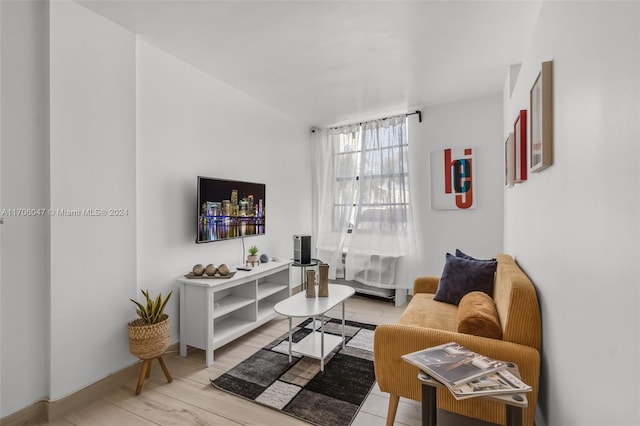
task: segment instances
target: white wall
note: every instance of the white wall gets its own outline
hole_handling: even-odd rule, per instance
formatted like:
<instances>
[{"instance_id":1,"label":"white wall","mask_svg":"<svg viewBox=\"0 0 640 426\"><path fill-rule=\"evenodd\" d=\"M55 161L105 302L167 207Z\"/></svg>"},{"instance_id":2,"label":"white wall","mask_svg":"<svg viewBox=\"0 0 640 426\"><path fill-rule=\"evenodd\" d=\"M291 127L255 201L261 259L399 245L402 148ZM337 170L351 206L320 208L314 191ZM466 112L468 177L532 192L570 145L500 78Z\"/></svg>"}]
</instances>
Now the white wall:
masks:
<instances>
[{"instance_id":1,"label":"white wall","mask_svg":"<svg viewBox=\"0 0 640 426\"><path fill-rule=\"evenodd\" d=\"M423 122L419 123L414 115L409 120L409 140L412 199L420 249L420 260L417 274L438 276L442 273L446 252L453 252L458 248L474 257L489 258L503 251L503 152L501 124L502 100L499 94L423 108ZM476 180L475 185L476 209L462 210L432 210L430 202L430 152L450 148L462 148L474 146Z\"/></svg>"},{"instance_id":2,"label":"white wall","mask_svg":"<svg viewBox=\"0 0 640 426\"><path fill-rule=\"evenodd\" d=\"M5 417L41 399L57 400L135 362L127 347L126 323L135 317L135 310L128 298L137 296L140 288L165 293L176 288L175 280L195 263L240 263L243 257L241 240L195 245L196 176L201 175L266 183L269 218L266 235L246 239L271 256L291 257L293 233L311 233L309 129L142 41L137 44L135 35L68 0L53 2L1 2L1 146L1 208L126 209L126 216L65 216L60 213L42 218L8 218L1 229L2 329L0 359L2 379L0 417ZM173 319L172 342L178 342L178 294L166 309Z\"/></svg>"},{"instance_id":3,"label":"white wall","mask_svg":"<svg viewBox=\"0 0 640 426\"><path fill-rule=\"evenodd\" d=\"M196 245L196 179L198 175L266 184L267 220L266 235L245 238L245 246L257 245L262 253L283 258L292 257L292 234L311 232L311 201L309 129L274 110L139 39L137 50L138 150L138 287L165 294L177 288L176 279L189 271L195 263L237 265L243 263L242 241L238 239ZM178 341L178 298L176 292L166 310L172 318L172 341Z\"/></svg>"},{"instance_id":4,"label":"white wall","mask_svg":"<svg viewBox=\"0 0 640 426\"><path fill-rule=\"evenodd\" d=\"M0 6L0 169L0 209L47 208L49 204L49 153L48 142L49 114L48 59L49 37L49 5L45 2L1 1ZM46 326L49 318L49 217L11 216L3 213L4 222L0 229L0 418L9 414L46 396L48 391L48 331Z\"/></svg>"},{"instance_id":5,"label":"white wall","mask_svg":"<svg viewBox=\"0 0 640 426\"><path fill-rule=\"evenodd\" d=\"M51 146L51 207L58 209L108 209L106 216L66 217L60 214L53 216L51 224L51 368L50 399L59 399L134 362L128 352L126 322L132 318L133 306L128 299L136 295L136 244L135 93L135 35L71 1L51 1ZM109 209L126 209L127 215L112 216Z\"/></svg>"},{"instance_id":6,"label":"white wall","mask_svg":"<svg viewBox=\"0 0 640 426\"><path fill-rule=\"evenodd\" d=\"M530 175L527 181L505 191L505 246L536 285L540 297L543 326L542 366L539 406L546 425L639 425L640 336L639 311L640 207L640 143L640 3L634 2L545 2L512 97L505 105L504 135L509 132L518 109L528 109L528 95L543 60L554 60L554 165L542 172Z\"/></svg>"}]
</instances>

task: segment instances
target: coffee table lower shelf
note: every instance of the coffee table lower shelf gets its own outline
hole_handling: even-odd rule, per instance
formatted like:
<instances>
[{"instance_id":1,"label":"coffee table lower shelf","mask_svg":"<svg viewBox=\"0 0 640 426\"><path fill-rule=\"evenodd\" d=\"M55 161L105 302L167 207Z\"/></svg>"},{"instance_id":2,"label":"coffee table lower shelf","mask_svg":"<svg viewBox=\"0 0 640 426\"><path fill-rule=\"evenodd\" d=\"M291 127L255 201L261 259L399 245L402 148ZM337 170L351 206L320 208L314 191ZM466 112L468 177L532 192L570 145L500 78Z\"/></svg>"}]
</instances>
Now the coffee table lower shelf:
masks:
<instances>
[{"instance_id":1,"label":"coffee table lower shelf","mask_svg":"<svg viewBox=\"0 0 640 426\"><path fill-rule=\"evenodd\" d=\"M323 355L321 354L328 354L343 343L343 337L325 333L324 338L324 343L323 342L322 333L318 331L314 331L298 342L293 344L291 348L292 352L298 353L316 359L321 359ZM324 344L324 348L321 346Z\"/></svg>"}]
</instances>

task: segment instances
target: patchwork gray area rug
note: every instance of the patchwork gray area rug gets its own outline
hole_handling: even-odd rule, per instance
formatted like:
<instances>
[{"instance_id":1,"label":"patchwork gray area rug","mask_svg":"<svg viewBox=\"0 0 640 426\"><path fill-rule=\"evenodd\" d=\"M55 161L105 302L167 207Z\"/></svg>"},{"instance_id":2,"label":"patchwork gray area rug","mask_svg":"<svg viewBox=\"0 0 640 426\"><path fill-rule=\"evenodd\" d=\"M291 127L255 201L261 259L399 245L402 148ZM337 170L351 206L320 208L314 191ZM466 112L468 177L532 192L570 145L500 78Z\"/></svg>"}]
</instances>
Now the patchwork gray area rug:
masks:
<instances>
[{"instance_id":1,"label":"patchwork gray area rug","mask_svg":"<svg viewBox=\"0 0 640 426\"><path fill-rule=\"evenodd\" d=\"M346 344L344 349L340 346L326 358L324 371L320 372L320 360L302 356L294 352L291 363L288 357L288 333L275 340L218 378L210 380L213 386L235 395L267 406L315 425L324 426L350 425L375 382L373 359L373 337L375 326L346 320L345 335ZM312 327L318 327L318 322L307 319L293 329L293 343L297 342L312 332ZM325 318L325 332L341 336L342 330L342 320Z\"/></svg>"}]
</instances>

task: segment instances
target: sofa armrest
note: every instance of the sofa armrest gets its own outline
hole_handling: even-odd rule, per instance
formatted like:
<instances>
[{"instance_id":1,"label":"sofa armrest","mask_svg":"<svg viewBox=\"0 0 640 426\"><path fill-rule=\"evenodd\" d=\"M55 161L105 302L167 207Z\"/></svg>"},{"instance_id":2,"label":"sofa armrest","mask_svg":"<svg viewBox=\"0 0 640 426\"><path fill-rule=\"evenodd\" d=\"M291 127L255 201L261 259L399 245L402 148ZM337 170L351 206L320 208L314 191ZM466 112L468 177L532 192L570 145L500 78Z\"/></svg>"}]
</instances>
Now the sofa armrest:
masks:
<instances>
[{"instance_id":1,"label":"sofa armrest","mask_svg":"<svg viewBox=\"0 0 640 426\"><path fill-rule=\"evenodd\" d=\"M527 393L529 405L525 412L525 424L533 424L538 391L540 364L540 356L538 351L534 348L510 342L453 332L434 329L393 324L383 324L376 328L374 336L374 363L376 378L382 391L418 401L421 399L421 390L417 377L419 369L401 359L402 355L423 349L454 341L473 351L498 360L513 362L518 366L523 381L532 386L532 392ZM447 404L448 390L444 393L440 393L438 398L443 404ZM454 398L450 396L451 404L457 403Z\"/></svg>"},{"instance_id":2,"label":"sofa armrest","mask_svg":"<svg viewBox=\"0 0 640 426\"><path fill-rule=\"evenodd\" d=\"M415 278L414 283L413 290L413 294L422 293L428 293L435 294L439 283L439 277L431 276L420 276Z\"/></svg>"}]
</instances>

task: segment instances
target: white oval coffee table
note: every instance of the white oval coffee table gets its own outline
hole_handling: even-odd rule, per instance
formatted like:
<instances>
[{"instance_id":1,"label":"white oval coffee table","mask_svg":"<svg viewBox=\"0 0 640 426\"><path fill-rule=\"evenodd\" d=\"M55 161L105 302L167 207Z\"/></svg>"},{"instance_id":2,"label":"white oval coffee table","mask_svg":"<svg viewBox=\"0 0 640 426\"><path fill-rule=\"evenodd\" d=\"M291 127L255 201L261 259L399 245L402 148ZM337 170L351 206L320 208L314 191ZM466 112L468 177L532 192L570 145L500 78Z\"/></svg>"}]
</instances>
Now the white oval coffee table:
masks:
<instances>
[{"instance_id":1,"label":"white oval coffee table","mask_svg":"<svg viewBox=\"0 0 640 426\"><path fill-rule=\"evenodd\" d=\"M292 362L292 351L320 360L320 369L324 372L324 359L341 343L344 349L345 333L345 301L356 292L353 288L345 285L329 284L329 297L321 297L307 298L304 290L276 304L273 308L276 312L289 318L289 361ZM324 314L342 302L342 337L324 333ZM292 321L293 317L312 317L314 321L311 333L297 343L292 344ZM319 333L315 330L315 317L320 317L321 324Z\"/></svg>"}]
</instances>

